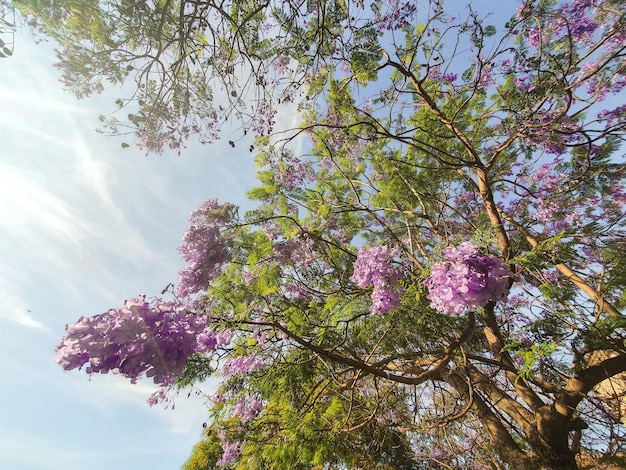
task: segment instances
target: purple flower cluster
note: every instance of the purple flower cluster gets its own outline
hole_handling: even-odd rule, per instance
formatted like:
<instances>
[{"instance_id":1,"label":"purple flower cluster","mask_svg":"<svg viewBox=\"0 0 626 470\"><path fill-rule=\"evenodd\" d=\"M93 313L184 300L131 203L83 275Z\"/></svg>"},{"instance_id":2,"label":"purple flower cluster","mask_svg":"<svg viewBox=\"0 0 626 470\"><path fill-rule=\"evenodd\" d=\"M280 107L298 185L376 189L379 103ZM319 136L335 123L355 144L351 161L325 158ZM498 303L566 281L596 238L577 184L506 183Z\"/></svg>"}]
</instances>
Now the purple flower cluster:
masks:
<instances>
[{"instance_id":1,"label":"purple flower cluster","mask_svg":"<svg viewBox=\"0 0 626 470\"><path fill-rule=\"evenodd\" d=\"M313 264L317 260L317 256L314 244L314 240L307 232L301 232L294 236L294 240L285 240L274 244L273 248L275 256L275 261L282 265L289 265L298 264L303 266L307 266Z\"/></svg>"},{"instance_id":2,"label":"purple flower cluster","mask_svg":"<svg viewBox=\"0 0 626 470\"><path fill-rule=\"evenodd\" d=\"M482 255L474 244L467 241L456 247L449 247L444 250L445 261L433 265L431 275L423 282L428 288L432 308L450 314L461 314L465 308L473 309L484 306L491 301L504 301L508 295L510 286L510 280L513 275L504 265L501 259L490 255Z\"/></svg>"},{"instance_id":3,"label":"purple flower cluster","mask_svg":"<svg viewBox=\"0 0 626 470\"><path fill-rule=\"evenodd\" d=\"M408 1L401 4L399 0L387 0L387 12L381 15L378 19L378 30L397 30L409 26L415 15L417 10L415 3Z\"/></svg>"},{"instance_id":4,"label":"purple flower cluster","mask_svg":"<svg viewBox=\"0 0 626 470\"><path fill-rule=\"evenodd\" d=\"M580 233L581 227L591 227L597 224L611 226L623 218L623 214L626 195L622 174L609 172L603 174L603 188L596 188L594 184L579 185L578 179L580 174L589 172L589 167L584 163L575 166L565 163L563 158L559 157L536 168L536 163L517 164L507 174L518 188L512 191L502 191L499 196L503 199L497 203L502 211L515 219L533 220L533 230L546 236L555 235L564 230L569 231L574 229ZM591 149L590 156L594 156L600 147ZM504 199L510 199L506 204Z\"/></svg>"},{"instance_id":5,"label":"purple flower cluster","mask_svg":"<svg viewBox=\"0 0 626 470\"><path fill-rule=\"evenodd\" d=\"M189 355L215 349L217 342L213 332L208 329L208 319L204 316L189 314L183 304L156 300L152 303L148 303L143 296L133 299L127 300L124 306L92 317L81 317L77 322L66 327L67 334L56 349L56 361L66 370L81 368L87 364L86 372L90 374L114 372L129 378L134 384L143 374L153 378L154 382L165 386L173 383L175 378L181 373Z\"/></svg>"},{"instance_id":6,"label":"purple flower cluster","mask_svg":"<svg viewBox=\"0 0 626 470\"><path fill-rule=\"evenodd\" d=\"M265 362L254 355L250 355L248 356L239 356L232 358L226 360L221 368L221 373L227 380L238 375L242 375L251 373L265 367Z\"/></svg>"},{"instance_id":7,"label":"purple flower cluster","mask_svg":"<svg viewBox=\"0 0 626 470\"><path fill-rule=\"evenodd\" d=\"M269 135L272 133L276 118L276 114L277 112L268 100L261 100L255 110L253 110L253 115L248 127L255 133L261 135Z\"/></svg>"},{"instance_id":8,"label":"purple flower cluster","mask_svg":"<svg viewBox=\"0 0 626 470\"><path fill-rule=\"evenodd\" d=\"M277 183L289 190L298 189L315 180L315 176L311 168L311 164L292 154L287 153L283 153L278 161L270 165L274 172Z\"/></svg>"},{"instance_id":9,"label":"purple flower cluster","mask_svg":"<svg viewBox=\"0 0 626 470\"><path fill-rule=\"evenodd\" d=\"M361 248L357 255L357 259L354 264L354 271L351 280L356 283L359 287L368 287L366 286L382 287L395 284L401 276L398 270L392 266L391 261L392 257L396 254L396 250L390 251L387 246L377 246L370 248Z\"/></svg>"},{"instance_id":10,"label":"purple flower cluster","mask_svg":"<svg viewBox=\"0 0 626 470\"><path fill-rule=\"evenodd\" d=\"M455 73L450 73L446 72L441 74L441 66L433 66L428 72L428 78L434 81L438 82L442 82L450 84L456 81L459 76Z\"/></svg>"},{"instance_id":11,"label":"purple flower cluster","mask_svg":"<svg viewBox=\"0 0 626 470\"><path fill-rule=\"evenodd\" d=\"M481 56L481 65L479 68L479 73L474 78L474 83L478 89L486 89L493 83L495 83L492 74L493 65L485 60L485 58Z\"/></svg>"},{"instance_id":12,"label":"purple flower cluster","mask_svg":"<svg viewBox=\"0 0 626 470\"><path fill-rule=\"evenodd\" d=\"M396 308L399 304L399 292L390 288L377 288L375 287L371 295L372 305L370 309L372 313L382 315L388 311Z\"/></svg>"},{"instance_id":13,"label":"purple flower cluster","mask_svg":"<svg viewBox=\"0 0 626 470\"><path fill-rule=\"evenodd\" d=\"M535 17L531 15L533 14L531 2L526 2L518 9L517 16L519 20L532 20L528 23L533 26L525 26L525 36L528 43L531 47L539 47L541 43L546 43L550 40L560 40L565 38L569 38L574 42L587 45L591 43L594 34L599 26L597 22L592 19L586 14L586 10L594 6L594 2L590 0L574 0L572 4L566 3L562 4L553 16L549 17L545 23L540 27L535 25Z\"/></svg>"},{"instance_id":14,"label":"purple flower cluster","mask_svg":"<svg viewBox=\"0 0 626 470\"><path fill-rule=\"evenodd\" d=\"M554 155L560 155L566 153L570 146L579 142L584 134L581 131L581 126L573 119L569 116L565 114L563 107L549 111L538 111L526 120L522 122L520 126L526 137L527 142L539 146L544 146L546 153Z\"/></svg>"},{"instance_id":15,"label":"purple flower cluster","mask_svg":"<svg viewBox=\"0 0 626 470\"><path fill-rule=\"evenodd\" d=\"M184 236L182 243L178 250L182 258L188 265L179 272L179 284L175 293L180 296L185 296L206 290L212 280L219 275L224 264L230 261L230 240L222 235L221 229L231 221L235 206L229 203L219 204L215 198L206 201L197 209L193 211L189 219L190 225Z\"/></svg>"},{"instance_id":16,"label":"purple flower cluster","mask_svg":"<svg viewBox=\"0 0 626 470\"><path fill-rule=\"evenodd\" d=\"M216 463L217 466L227 466L235 462L239 456L241 452L241 443L238 441L230 441L227 436L225 430L221 430L217 432L220 439L222 448L222 456Z\"/></svg>"},{"instance_id":17,"label":"purple flower cluster","mask_svg":"<svg viewBox=\"0 0 626 470\"><path fill-rule=\"evenodd\" d=\"M569 228L574 224L578 223L582 214L581 208L571 198L571 191L563 191L569 187L568 182L572 178L568 173L558 171L559 165L563 162L563 158L557 157L551 162L541 165L537 168L522 168L515 182L521 187L528 188L529 193L523 193L509 203L507 207L502 206L506 212L514 217L518 217L530 211L535 222L542 225L551 231L557 232Z\"/></svg>"},{"instance_id":18,"label":"purple flower cluster","mask_svg":"<svg viewBox=\"0 0 626 470\"><path fill-rule=\"evenodd\" d=\"M607 128L612 126L616 124L619 125L626 125L626 105L622 105L610 110L603 110L599 112L597 116L599 120L605 121Z\"/></svg>"},{"instance_id":19,"label":"purple flower cluster","mask_svg":"<svg viewBox=\"0 0 626 470\"><path fill-rule=\"evenodd\" d=\"M392 309L396 308L399 304L399 294L397 290L394 290L395 285L402 276L400 270L393 266L391 261L397 250L390 251L388 247L384 246L378 246L371 248L361 248L357 255L357 259L354 264L351 280L362 288L371 286L375 287L371 295L372 303L371 312L381 315Z\"/></svg>"},{"instance_id":20,"label":"purple flower cluster","mask_svg":"<svg viewBox=\"0 0 626 470\"><path fill-rule=\"evenodd\" d=\"M257 417L263 408L263 404L258 394L254 393L250 394L247 394L237 400L233 409L233 415L238 416L243 424L248 422Z\"/></svg>"}]
</instances>

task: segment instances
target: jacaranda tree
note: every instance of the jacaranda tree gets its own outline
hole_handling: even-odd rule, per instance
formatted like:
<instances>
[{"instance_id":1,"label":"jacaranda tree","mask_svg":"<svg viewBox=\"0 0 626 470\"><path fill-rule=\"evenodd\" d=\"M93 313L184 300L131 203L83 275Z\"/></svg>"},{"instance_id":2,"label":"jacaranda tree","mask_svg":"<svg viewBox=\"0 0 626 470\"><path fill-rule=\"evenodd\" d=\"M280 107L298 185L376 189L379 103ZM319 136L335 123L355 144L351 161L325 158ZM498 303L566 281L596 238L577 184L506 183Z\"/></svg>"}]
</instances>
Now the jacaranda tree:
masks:
<instances>
[{"instance_id":1,"label":"jacaranda tree","mask_svg":"<svg viewBox=\"0 0 626 470\"><path fill-rule=\"evenodd\" d=\"M266 0L262 1L18 0L17 4L38 32L59 41L59 63L65 84L80 97L119 82L134 83L132 95L118 100L119 107L132 111L124 121L118 112L107 120L109 131L129 134L140 146L157 152L167 146L179 150L192 133L208 142L218 137L222 121L240 117L243 133L257 134L259 185L248 193L257 209L241 215L233 204L210 199L193 213L179 252L187 264L171 297L133 298L120 307L69 325L56 357L64 369L84 368L89 374L115 371L135 381L146 375L162 386L153 403L216 373L222 380L213 400L206 435L185 468L280 469L383 468L570 469L625 465L626 411L626 321L621 311L626 303L626 249L623 147L626 122L626 2L619 0L526 1L506 16L432 1ZM274 133L274 122L284 103L297 103L301 125L289 133Z\"/></svg>"}]
</instances>

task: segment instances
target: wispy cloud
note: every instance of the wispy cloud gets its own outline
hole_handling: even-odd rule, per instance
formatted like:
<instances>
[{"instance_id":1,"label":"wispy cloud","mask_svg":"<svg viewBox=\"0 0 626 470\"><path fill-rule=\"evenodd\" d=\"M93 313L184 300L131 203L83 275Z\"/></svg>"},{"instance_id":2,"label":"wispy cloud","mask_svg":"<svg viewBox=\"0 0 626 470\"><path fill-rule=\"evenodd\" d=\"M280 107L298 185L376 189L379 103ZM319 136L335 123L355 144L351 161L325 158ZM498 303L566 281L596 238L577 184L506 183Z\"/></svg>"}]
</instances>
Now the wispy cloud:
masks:
<instances>
[{"instance_id":1,"label":"wispy cloud","mask_svg":"<svg viewBox=\"0 0 626 470\"><path fill-rule=\"evenodd\" d=\"M214 379L198 385L194 388L181 390L171 403L159 404L150 407L147 402L149 398L159 388L146 377L134 384L122 376L110 375L95 375L89 381L84 372L73 371L65 374L66 383L64 386L73 397L73 402L87 409L92 409L95 413L118 414L122 410L152 419L157 417L160 422L160 428L167 433L184 437L191 443L195 442L201 435L202 425L208 418L208 410L209 398L216 390L219 382Z\"/></svg>"},{"instance_id":2,"label":"wispy cloud","mask_svg":"<svg viewBox=\"0 0 626 470\"><path fill-rule=\"evenodd\" d=\"M62 446L50 438L43 438L31 433L18 432L14 429L10 429L0 426L0 462L12 469L47 470L60 470L77 469L86 463L97 461L97 453L77 446Z\"/></svg>"},{"instance_id":3,"label":"wispy cloud","mask_svg":"<svg viewBox=\"0 0 626 470\"><path fill-rule=\"evenodd\" d=\"M0 307L0 317L21 326L38 330L46 333L51 334L50 329L40 321L34 318L28 307L26 302L7 291L3 288L0 288L0 298L2 298L2 307Z\"/></svg>"},{"instance_id":4,"label":"wispy cloud","mask_svg":"<svg viewBox=\"0 0 626 470\"><path fill-rule=\"evenodd\" d=\"M34 172L30 175L25 174L23 169L13 167L0 161L0 215L6 228L10 233L24 237L28 237L28 232L33 233L34 229L41 228L45 229L47 237L57 237L78 246L81 240L80 236L86 229L85 223L68 203L46 189L39 180L46 174Z\"/></svg>"}]
</instances>

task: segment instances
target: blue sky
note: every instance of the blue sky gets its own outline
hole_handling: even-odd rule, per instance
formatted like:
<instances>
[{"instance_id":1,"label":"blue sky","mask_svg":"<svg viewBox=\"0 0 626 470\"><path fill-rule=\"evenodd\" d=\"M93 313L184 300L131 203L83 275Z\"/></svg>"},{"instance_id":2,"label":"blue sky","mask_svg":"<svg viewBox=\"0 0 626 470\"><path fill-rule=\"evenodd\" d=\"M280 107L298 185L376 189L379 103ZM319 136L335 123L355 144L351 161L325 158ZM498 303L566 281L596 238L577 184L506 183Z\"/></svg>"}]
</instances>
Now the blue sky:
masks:
<instances>
[{"instance_id":1,"label":"blue sky","mask_svg":"<svg viewBox=\"0 0 626 470\"><path fill-rule=\"evenodd\" d=\"M207 414L203 398L180 396L173 411L147 405L146 400L155 388L147 381L134 385L117 376L95 376L90 380L83 371L64 372L54 361L54 351L67 325L82 315L94 315L123 304L124 299L140 294L155 295L176 278L181 265L176 250L185 228L188 214L205 199L213 197L245 205L245 192L255 184L253 158L244 145L231 150L227 132L219 143L207 146L192 144L182 157L172 154L147 156L138 149L121 149L121 140L96 134L97 114L114 109L115 93L80 101L62 91L57 72L52 66L54 53L49 45L33 46L26 32L18 32L14 57L0 61L0 252L0 468L9 470L98 469L179 469L200 437Z\"/></svg>"}]
</instances>

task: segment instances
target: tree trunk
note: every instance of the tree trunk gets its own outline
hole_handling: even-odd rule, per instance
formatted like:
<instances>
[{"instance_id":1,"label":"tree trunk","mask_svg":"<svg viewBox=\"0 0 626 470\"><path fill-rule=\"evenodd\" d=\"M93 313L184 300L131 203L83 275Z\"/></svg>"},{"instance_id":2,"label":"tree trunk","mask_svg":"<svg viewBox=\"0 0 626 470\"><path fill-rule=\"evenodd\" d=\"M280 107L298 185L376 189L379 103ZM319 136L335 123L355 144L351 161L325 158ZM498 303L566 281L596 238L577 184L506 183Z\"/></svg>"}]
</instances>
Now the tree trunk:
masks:
<instances>
[{"instance_id":1,"label":"tree trunk","mask_svg":"<svg viewBox=\"0 0 626 470\"><path fill-rule=\"evenodd\" d=\"M569 419L558 413L554 407L545 406L536 411L536 431L527 437L532 449L530 466L521 466L518 470L579 470L575 457L570 448L569 443ZM516 470L518 469L513 465Z\"/></svg>"}]
</instances>

